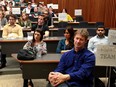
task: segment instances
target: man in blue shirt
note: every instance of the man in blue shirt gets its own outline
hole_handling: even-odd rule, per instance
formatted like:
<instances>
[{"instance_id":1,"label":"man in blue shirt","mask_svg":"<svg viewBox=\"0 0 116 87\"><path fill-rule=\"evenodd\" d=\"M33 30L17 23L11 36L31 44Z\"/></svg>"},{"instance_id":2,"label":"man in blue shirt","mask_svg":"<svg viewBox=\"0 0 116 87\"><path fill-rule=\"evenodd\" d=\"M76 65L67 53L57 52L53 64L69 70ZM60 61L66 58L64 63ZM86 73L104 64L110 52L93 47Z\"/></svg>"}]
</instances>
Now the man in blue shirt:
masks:
<instances>
[{"instance_id":1,"label":"man in blue shirt","mask_svg":"<svg viewBox=\"0 0 116 87\"><path fill-rule=\"evenodd\" d=\"M87 43L88 35L88 34L87 30L83 29L80 29L76 31L74 37L74 48L70 51L67 52L63 54L57 67L54 72L50 72L48 78L48 79L50 82L52 86L59 87L93 87L93 77L92 72L94 68L95 64L95 58L94 54L85 48L85 44Z\"/></svg>"}]
</instances>

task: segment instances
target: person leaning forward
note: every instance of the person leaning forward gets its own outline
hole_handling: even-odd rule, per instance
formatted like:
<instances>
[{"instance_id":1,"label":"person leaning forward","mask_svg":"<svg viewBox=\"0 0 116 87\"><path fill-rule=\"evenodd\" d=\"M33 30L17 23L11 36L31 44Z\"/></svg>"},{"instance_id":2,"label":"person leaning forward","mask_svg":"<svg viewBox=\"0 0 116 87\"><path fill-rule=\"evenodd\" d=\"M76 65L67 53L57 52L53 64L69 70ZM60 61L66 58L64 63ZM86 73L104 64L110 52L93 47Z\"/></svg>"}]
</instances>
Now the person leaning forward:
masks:
<instances>
[{"instance_id":1,"label":"person leaning forward","mask_svg":"<svg viewBox=\"0 0 116 87\"><path fill-rule=\"evenodd\" d=\"M54 71L55 72L50 72L48 78L48 79L50 83L50 84L47 85L47 87L93 87L93 77L92 73L94 69L95 63L95 55L90 51L85 48L85 44L87 43L88 34L87 30L83 29L82 29L75 31L74 40L74 48L70 51L67 52L63 54L57 67Z\"/></svg>"}]
</instances>

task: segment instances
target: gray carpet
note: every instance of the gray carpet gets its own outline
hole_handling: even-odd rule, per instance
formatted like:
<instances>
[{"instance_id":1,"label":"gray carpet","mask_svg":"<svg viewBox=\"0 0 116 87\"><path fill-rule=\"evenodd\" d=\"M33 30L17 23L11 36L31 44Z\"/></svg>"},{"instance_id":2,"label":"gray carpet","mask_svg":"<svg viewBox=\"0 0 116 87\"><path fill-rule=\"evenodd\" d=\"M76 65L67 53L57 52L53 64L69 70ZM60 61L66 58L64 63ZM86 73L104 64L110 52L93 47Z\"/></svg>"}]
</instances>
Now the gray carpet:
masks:
<instances>
[{"instance_id":1,"label":"gray carpet","mask_svg":"<svg viewBox=\"0 0 116 87\"><path fill-rule=\"evenodd\" d=\"M12 57L8 57L7 60L7 66L5 68L1 69L0 70L0 87L23 87L23 81L21 71L19 67L19 63L14 59ZM34 87L46 87L47 82L46 79L33 79Z\"/></svg>"}]
</instances>

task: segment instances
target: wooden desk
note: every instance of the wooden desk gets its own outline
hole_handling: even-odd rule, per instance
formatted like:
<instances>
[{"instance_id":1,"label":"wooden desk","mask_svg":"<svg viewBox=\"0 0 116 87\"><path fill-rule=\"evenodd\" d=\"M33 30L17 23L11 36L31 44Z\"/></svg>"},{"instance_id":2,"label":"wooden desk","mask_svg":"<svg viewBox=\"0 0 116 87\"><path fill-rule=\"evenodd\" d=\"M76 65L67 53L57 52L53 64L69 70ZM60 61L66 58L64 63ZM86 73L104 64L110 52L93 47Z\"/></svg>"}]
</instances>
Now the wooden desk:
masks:
<instances>
[{"instance_id":1,"label":"wooden desk","mask_svg":"<svg viewBox=\"0 0 116 87\"><path fill-rule=\"evenodd\" d=\"M16 59L16 61L17 61L21 64L22 74L23 78L26 79L47 79L49 72L53 71L57 66L58 63L61 57L61 54L47 54L42 56L42 58L38 58L34 60L28 61L21 61L17 59L17 54L12 54L12 57Z\"/></svg>"},{"instance_id":2,"label":"wooden desk","mask_svg":"<svg viewBox=\"0 0 116 87\"><path fill-rule=\"evenodd\" d=\"M64 36L64 30L67 28L53 28L49 29L50 33L50 36L55 36L59 37L60 36ZM74 29L74 33L77 29L87 29L89 33L90 36L95 36L96 34L96 28L72 28Z\"/></svg>"},{"instance_id":3,"label":"wooden desk","mask_svg":"<svg viewBox=\"0 0 116 87\"><path fill-rule=\"evenodd\" d=\"M81 22L68 22L68 25L73 27L74 28L80 28L79 23ZM96 22L88 22L88 24L87 28L95 28L96 26ZM60 22L55 21L53 24L55 28L58 27L58 23Z\"/></svg>"},{"instance_id":4,"label":"wooden desk","mask_svg":"<svg viewBox=\"0 0 116 87\"><path fill-rule=\"evenodd\" d=\"M18 49L22 49L25 44L28 40L27 38L19 39L6 39L0 38L0 44L2 48L2 52L6 54L8 55L6 56L11 56L11 53L16 53L20 50ZM47 47L48 53L56 53L56 48L59 41L60 40L64 38L65 37L48 37L43 40L47 43Z\"/></svg>"},{"instance_id":5,"label":"wooden desk","mask_svg":"<svg viewBox=\"0 0 116 87\"><path fill-rule=\"evenodd\" d=\"M24 37L27 37L27 32L30 32L32 30L30 29L23 29L23 33ZM2 31L4 30L0 30L0 37L2 37Z\"/></svg>"},{"instance_id":6,"label":"wooden desk","mask_svg":"<svg viewBox=\"0 0 116 87\"><path fill-rule=\"evenodd\" d=\"M47 79L49 72L53 71L57 66L60 59L62 55L63 54L47 54L42 56L42 58L38 58L34 60L28 61L22 61L17 59L17 54L12 54L12 57L16 59L15 60L21 64L22 74L24 79ZM96 77L106 77L107 74L107 78L109 75L108 76L109 68L108 66L108 72L106 73L106 67L104 66L95 66L94 75ZM116 77L116 73L115 73L112 71L111 77Z\"/></svg>"}]
</instances>

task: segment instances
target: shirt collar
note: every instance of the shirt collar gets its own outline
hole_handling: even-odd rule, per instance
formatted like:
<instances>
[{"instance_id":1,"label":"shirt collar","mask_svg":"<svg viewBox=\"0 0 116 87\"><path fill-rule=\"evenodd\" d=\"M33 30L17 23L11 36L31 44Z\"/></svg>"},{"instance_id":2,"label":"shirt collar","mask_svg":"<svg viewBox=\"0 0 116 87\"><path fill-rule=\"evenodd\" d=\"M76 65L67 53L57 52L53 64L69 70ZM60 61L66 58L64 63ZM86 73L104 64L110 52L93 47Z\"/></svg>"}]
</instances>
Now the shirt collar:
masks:
<instances>
[{"instance_id":1,"label":"shirt collar","mask_svg":"<svg viewBox=\"0 0 116 87\"><path fill-rule=\"evenodd\" d=\"M16 23L13 25L16 26ZM7 25L12 26L10 24Z\"/></svg>"},{"instance_id":2,"label":"shirt collar","mask_svg":"<svg viewBox=\"0 0 116 87\"><path fill-rule=\"evenodd\" d=\"M105 35L102 36L104 37L98 37L100 36L96 35L97 38L105 38Z\"/></svg>"},{"instance_id":3,"label":"shirt collar","mask_svg":"<svg viewBox=\"0 0 116 87\"><path fill-rule=\"evenodd\" d=\"M84 48L80 50L77 52L74 50L74 49L73 47L73 52L77 54L78 53L82 53L86 48Z\"/></svg>"}]
</instances>

